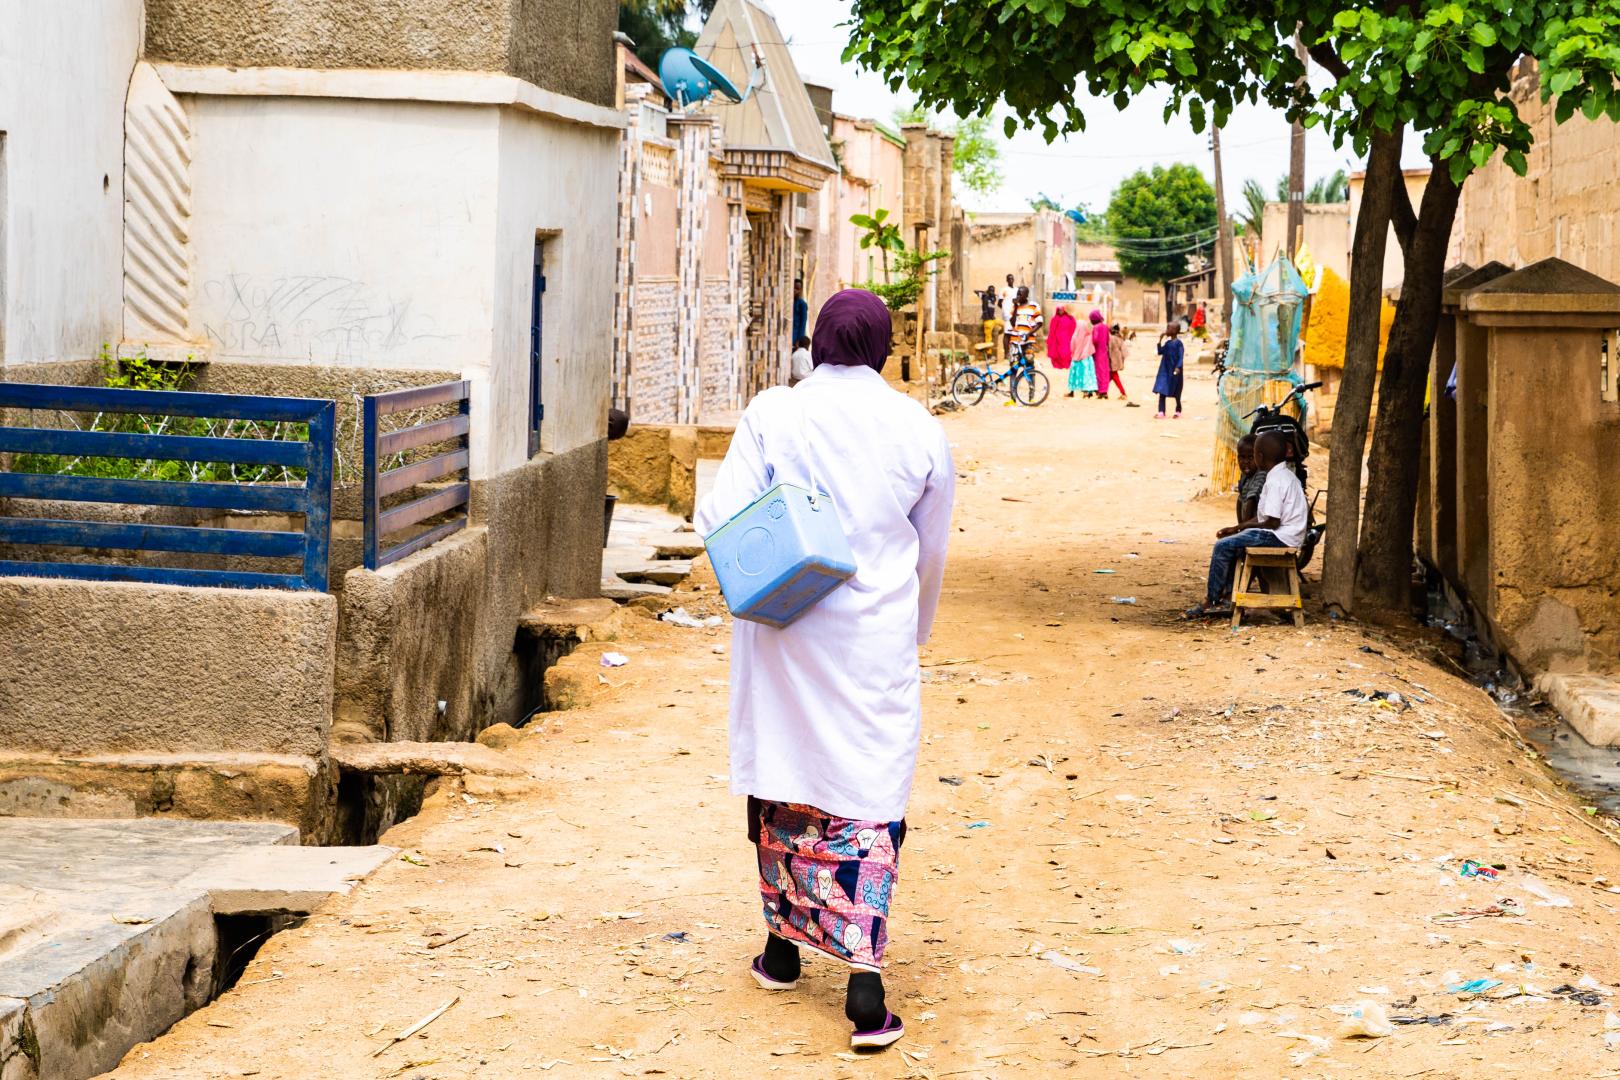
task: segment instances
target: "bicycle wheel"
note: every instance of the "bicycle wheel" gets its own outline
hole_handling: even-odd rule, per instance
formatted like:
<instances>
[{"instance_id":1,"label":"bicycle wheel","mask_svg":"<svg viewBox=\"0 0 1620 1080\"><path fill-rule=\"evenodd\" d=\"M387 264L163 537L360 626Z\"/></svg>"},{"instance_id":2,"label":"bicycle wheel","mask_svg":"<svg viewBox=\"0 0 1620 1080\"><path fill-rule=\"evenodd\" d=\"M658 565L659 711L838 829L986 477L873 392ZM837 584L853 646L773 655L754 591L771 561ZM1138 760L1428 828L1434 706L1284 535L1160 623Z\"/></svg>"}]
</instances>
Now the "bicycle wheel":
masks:
<instances>
[{"instance_id":1,"label":"bicycle wheel","mask_svg":"<svg viewBox=\"0 0 1620 1080\"><path fill-rule=\"evenodd\" d=\"M985 396L987 385L983 373L974 368L966 368L957 374L952 382L951 391L953 399L960 406L965 408L978 404Z\"/></svg>"},{"instance_id":2,"label":"bicycle wheel","mask_svg":"<svg viewBox=\"0 0 1620 1080\"><path fill-rule=\"evenodd\" d=\"M1050 392L1050 383L1045 374L1032 368L1028 368L1017 374L1012 383L1011 391L1014 400L1023 405L1032 407L1041 405L1047 398Z\"/></svg>"}]
</instances>

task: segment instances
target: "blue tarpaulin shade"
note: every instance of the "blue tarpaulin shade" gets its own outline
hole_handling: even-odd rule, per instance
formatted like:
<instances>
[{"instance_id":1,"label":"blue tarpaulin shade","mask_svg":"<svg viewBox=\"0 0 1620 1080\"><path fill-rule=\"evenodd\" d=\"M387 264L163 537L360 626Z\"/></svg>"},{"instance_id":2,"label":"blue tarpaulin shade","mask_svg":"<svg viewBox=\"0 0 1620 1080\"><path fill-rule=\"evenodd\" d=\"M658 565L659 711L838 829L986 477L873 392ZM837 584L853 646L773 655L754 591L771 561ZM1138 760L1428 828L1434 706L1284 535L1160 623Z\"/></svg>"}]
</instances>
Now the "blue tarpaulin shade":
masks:
<instances>
[{"instance_id":1,"label":"blue tarpaulin shade","mask_svg":"<svg viewBox=\"0 0 1620 1080\"><path fill-rule=\"evenodd\" d=\"M1296 365L1301 322L1308 291L1294 264L1285 256L1279 256L1263 270L1246 273L1233 283L1233 318L1226 368L1218 387L1220 407L1212 472L1212 491L1230 491L1239 479L1235 450L1236 442L1246 433L1250 422L1242 418L1263 404L1274 404L1288 395L1301 380Z\"/></svg>"}]
</instances>

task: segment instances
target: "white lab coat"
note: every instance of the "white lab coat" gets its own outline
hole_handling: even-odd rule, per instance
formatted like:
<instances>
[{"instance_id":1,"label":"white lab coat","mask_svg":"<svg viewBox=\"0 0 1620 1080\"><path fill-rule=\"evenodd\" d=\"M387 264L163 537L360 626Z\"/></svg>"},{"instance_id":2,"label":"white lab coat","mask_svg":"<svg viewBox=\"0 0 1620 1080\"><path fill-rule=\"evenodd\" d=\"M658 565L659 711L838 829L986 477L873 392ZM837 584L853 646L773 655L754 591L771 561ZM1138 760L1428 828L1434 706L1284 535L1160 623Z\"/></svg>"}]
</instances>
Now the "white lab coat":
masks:
<instances>
[{"instance_id":1,"label":"white lab coat","mask_svg":"<svg viewBox=\"0 0 1620 1080\"><path fill-rule=\"evenodd\" d=\"M733 625L730 720L731 791L767 800L806 804L842 818L890 822L905 817L920 737L920 682L917 649L929 636L942 583L956 477L943 429L920 404L895 391L871 368L823 365L796 387L767 389L747 406L711 491L699 507L693 524L707 537L778 481L810 487L806 446L818 481L835 504L855 558L857 573L792 625L780 630L739 620Z\"/></svg>"}]
</instances>

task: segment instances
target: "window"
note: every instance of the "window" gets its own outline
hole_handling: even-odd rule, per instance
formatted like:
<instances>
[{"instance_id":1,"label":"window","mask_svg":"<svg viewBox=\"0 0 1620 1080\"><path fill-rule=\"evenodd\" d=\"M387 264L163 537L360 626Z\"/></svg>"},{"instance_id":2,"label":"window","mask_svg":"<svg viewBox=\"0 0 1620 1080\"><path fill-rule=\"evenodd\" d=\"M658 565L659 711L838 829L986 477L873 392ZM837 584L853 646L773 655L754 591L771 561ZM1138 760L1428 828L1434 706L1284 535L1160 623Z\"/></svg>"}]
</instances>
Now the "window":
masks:
<instances>
[{"instance_id":1,"label":"window","mask_svg":"<svg viewBox=\"0 0 1620 1080\"><path fill-rule=\"evenodd\" d=\"M544 239L537 238L534 243L531 295L530 373L529 434L528 445L530 457L538 452L541 444L541 429L544 413L542 378L543 302L546 285L544 270Z\"/></svg>"}]
</instances>

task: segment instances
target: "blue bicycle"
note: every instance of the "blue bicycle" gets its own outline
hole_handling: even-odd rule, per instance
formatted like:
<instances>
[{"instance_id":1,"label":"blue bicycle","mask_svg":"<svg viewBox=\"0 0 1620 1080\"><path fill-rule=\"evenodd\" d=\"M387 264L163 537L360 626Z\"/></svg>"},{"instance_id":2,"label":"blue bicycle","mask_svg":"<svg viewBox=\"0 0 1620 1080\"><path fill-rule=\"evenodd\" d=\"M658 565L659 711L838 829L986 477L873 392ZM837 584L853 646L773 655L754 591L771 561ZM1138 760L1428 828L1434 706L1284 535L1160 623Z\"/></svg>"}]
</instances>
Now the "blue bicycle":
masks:
<instances>
[{"instance_id":1,"label":"blue bicycle","mask_svg":"<svg viewBox=\"0 0 1620 1080\"><path fill-rule=\"evenodd\" d=\"M959 406L966 407L979 404L989 392L1009 393L1016 403L1031 407L1038 406L1046 400L1050 392L1050 384L1045 374L1037 370L1024 344L1010 341L1007 371L999 371L991 364L981 368L973 366L965 367L953 379L951 389L952 397Z\"/></svg>"}]
</instances>

